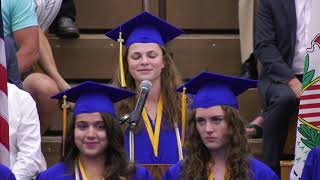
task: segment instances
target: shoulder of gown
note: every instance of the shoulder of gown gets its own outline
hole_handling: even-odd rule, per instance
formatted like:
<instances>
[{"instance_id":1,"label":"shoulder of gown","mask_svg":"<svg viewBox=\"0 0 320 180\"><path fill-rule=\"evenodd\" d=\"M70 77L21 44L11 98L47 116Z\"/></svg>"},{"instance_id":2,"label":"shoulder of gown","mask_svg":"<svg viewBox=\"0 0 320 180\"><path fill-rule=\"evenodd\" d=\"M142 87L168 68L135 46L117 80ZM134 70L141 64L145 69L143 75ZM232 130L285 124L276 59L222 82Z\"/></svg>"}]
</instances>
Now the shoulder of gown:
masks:
<instances>
[{"instance_id":1,"label":"shoulder of gown","mask_svg":"<svg viewBox=\"0 0 320 180\"><path fill-rule=\"evenodd\" d=\"M250 169L253 176L251 179L256 180L264 179L273 180L279 180L279 178L272 169L267 166L267 165L256 159L252 157L249 158L250 164Z\"/></svg>"},{"instance_id":2,"label":"shoulder of gown","mask_svg":"<svg viewBox=\"0 0 320 180\"><path fill-rule=\"evenodd\" d=\"M67 172L68 167L67 166L64 162L60 162L52 166L46 170L42 172L37 176L37 180L58 179L74 179L74 175Z\"/></svg>"},{"instance_id":3,"label":"shoulder of gown","mask_svg":"<svg viewBox=\"0 0 320 180\"><path fill-rule=\"evenodd\" d=\"M7 180L14 180L16 179L14 175L10 170L9 168L5 167L5 166L0 164L0 173L1 177L0 179Z\"/></svg>"},{"instance_id":4,"label":"shoulder of gown","mask_svg":"<svg viewBox=\"0 0 320 180\"><path fill-rule=\"evenodd\" d=\"M168 168L168 169L164 175L162 179L165 180L179 180L179 175L181 171L181 169L182 161L178 161L177 163Z\"/></svg>"},{"instance_id":5,"label":"shoulder of gown","mask_svg":"<svg viewBox=\"0 0 320 180\"><path fill-rule=\"evenodd\" d=\"M301 178L301 180L311 180L320 179L320 145L319 147L312 149L309 152L306 160L304 166Z\"/></svg>"},{"instance_id":6,"label":"shoulder of gown","mask_svg":"<svg viewBox=\"0 0 320 180\"><path fill-rule=\"evenodd\" d=\"M151 173L145 168L141 166L137 165L136 166L136 170L135 174L131 177L131 180L151 180L153 179Z\"/></svg>"}]
</instances>

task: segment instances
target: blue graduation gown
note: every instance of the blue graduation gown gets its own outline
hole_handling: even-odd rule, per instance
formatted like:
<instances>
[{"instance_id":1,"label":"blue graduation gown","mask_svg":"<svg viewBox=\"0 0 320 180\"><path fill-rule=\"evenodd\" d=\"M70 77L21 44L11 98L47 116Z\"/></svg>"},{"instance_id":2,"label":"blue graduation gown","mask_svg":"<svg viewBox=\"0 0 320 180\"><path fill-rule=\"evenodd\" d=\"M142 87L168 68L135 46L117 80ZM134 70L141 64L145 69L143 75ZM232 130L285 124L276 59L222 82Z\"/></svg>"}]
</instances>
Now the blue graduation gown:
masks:
<instances>
[{"instance_id":1,"label":"blue graduation gown","mask_svg":"<svg viewBox=\"0 0 320 180\"><path fill-rule=\"evenodd\" d=\"M0 164L0 179L3 180L14 180L16 179L13 173L11 172L9 168L5 167L5 166Z\"/></svg>"},{"instance_id":2,"label":"blue graduation gown","mask_svg":"<svg viewBox=\"0 0 320 180\"><path fill-rule=\"evenodd\" d=\"M54 165L46 170L42 172L37 176L37 180L75 180L75 175L73 174L68 174L68 168L63 161ZM152 177L150 173L145 168L137 166L136 169L136 174L133 176L131 176L131 180L152 180Z\"/></svg>"},{"instance_id":3,"label":"blue graduation gown","mask_svg":"<svg viewBox=\"0 0 320 180\"><path fill-rule=\"evenodd\" d=\"M254 176L249 179L253 180L279 180L279 178L268 166L257 160L253 158L249 158L250 162L250 171L251 171L253 175ZM179 161L179 162L169 168L163 177L163 180L179 180L179 176L181 169L181 161Z\"/></svg>"},{"instance_id":4,"label":"blue graduation gown","mask_svg":"<svg viewBox=\"0 0 320 180\"><path fill-rule=\"evenodd\" d=\"M134 156L135 162L139 164L176 164L179 160L175 129L171 128L163 129L163 124L165 116L163 113L162 117L160 133L159 137L158 156L156 157L154 156L154 152L148 135L147 130L143 122L143 127L139 131L134 134L134 149L135 147ZM127 130L125 134L125 147L129 155L129 130ZM149 116L150 123L154 132L155 127L152 123ZM179 127L180 137L181 135L181 131Z\"/></svg>"},{"instance_id":5,"label":"blue graduation gown","mask_svg":"<svg viewBox=\"0 0 320 180\"><path fill-rule=\"evenodd\" d=\"M301 180L319 180L320 178L320 147L319 147L312 149L309 153L305 162L304 168L302 173Z\"/></svg>"}]
</instances>

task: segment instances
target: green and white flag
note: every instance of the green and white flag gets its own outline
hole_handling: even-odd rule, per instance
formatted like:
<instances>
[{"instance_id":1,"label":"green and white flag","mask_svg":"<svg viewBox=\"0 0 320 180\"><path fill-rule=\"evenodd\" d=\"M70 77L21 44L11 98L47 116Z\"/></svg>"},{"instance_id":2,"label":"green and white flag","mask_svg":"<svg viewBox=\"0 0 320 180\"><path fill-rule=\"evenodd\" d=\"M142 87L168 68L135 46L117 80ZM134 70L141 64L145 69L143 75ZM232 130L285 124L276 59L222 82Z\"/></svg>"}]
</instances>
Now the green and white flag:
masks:
<instances>
[{"instance_id":1,"label":"green and white flag","mask_svg":"<svg viewBox=\"0 0 320 180\"><path fill-rule=\"evenodd\" d=\"M320 145L320 19L320 0L312 0L311 9L311 17L310 22L308 28L308 37L307 50L305 58L305 63L303 80L302 85L302 95L300 99L299 113L298 117L297 130L296 144L295 149L295 159L294 164L291 175L291 178L295 179L299 179L301 176L305 161L309 151L313 148Z\"/></svg>"}]
</instances>

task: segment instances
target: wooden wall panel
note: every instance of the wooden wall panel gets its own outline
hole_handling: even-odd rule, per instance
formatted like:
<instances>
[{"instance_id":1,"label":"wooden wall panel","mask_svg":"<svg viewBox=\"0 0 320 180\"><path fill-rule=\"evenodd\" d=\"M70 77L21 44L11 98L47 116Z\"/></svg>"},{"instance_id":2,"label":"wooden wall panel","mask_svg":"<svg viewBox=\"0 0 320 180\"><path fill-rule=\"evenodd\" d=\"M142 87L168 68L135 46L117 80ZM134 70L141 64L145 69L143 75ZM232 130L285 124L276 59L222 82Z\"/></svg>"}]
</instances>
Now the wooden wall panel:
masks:
<instances>
[{"instance_id":1,"label":"wooden wall panel","mask_svg":"<svg viewBox=\"0 0 320 180\"><path fill-rule=\"evenodd\" d=\"M173 53L174 59L179 70L184 78L188 79L201 72L206 71L225 74L230 75L238 75L240 71L240 66L241 62L240 57L240 50L239 37L235 35L184 35L171 42L168 46Z\"/></svg>"},{"instance_id":2,"label":"wooden wall panel","mask_svg":"<svg viewBox=\"0 0 320 180\"><path fill-rule=\"evenodd\" d=\"M77 10L77 24L80 29L111 29L117 26L135 16L140 13L143 9L143 5L142 0L78 0L75 1ZM158 0L151 0L150 3L150 12L155 15L158 15Z\"/></svg>"},{"instance_id":3,"label":"wooden wall panel","mask_svg":"<svg viewBox=\"0 0 320 180\"><path fill-rule=\"evenodd\" d=\"M186 29L238 29L238 1L234 0L166 0L166 16L168 21L181 28Z\"/></svg>"},{"instance_id":4,"label":"wooden wall panel","mask_svg":"<svg viewBox=\"0 0 320 180\"><path fill-rule=\"evenodd\" d=\"M240 55L239 40L238 36L230 35L184 35L175 40L168 45L169 49L173 52L174 60L184 79L188 79L202 71L206 71L220 73L230 75L238 75L240 67ZM118 61L118 44L103 35L82 35L80 39L68 40L59 39L55 38L51 39L51 43L58 68L62 75L67 79L108 79L112 78Z\"/></svg>"}]
</instances>

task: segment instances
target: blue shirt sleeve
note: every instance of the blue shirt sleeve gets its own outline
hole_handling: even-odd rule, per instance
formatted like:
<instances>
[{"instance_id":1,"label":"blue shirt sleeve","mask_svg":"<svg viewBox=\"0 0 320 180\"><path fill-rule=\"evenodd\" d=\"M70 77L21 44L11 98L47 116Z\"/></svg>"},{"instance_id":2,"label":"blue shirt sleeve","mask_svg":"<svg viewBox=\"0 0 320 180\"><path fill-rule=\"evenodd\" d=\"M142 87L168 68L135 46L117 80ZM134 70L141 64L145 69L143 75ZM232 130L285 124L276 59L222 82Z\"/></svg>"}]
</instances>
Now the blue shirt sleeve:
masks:
<instances>
[{"instance_id":1,"label":"blue shirt sleeve","mask_svg":"<svg viewBox=\"0 0 320 180\"><path fill-rule=\"evenodd\" d=\"M18 30L25 28L34 26L38 26L38 22L37 17L35 10L35 5L33 0L3 0L3 7L2 12L4 20L4 31L5 35L9 35Z\"/></svg>"}]
</instances>

